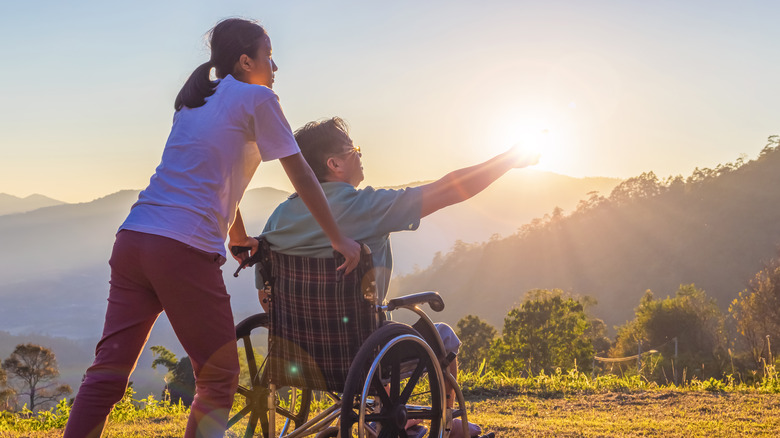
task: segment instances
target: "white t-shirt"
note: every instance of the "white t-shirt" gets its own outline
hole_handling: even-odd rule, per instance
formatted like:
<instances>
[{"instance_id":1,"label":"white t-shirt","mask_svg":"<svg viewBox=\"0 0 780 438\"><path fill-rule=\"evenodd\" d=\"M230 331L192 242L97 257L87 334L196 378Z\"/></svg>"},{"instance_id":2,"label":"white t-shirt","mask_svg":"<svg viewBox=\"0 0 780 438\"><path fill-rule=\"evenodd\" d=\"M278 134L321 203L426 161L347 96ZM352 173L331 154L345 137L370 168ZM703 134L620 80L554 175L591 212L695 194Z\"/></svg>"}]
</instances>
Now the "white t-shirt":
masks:
<instances>
[{"instance_id":1,"label":"white t-shirt","mask_svg":"<svg viewBox=\"0 0 780 438\"><path fill-rule=\"evenodd\" d=\"M225 255L225 240L244 192L260 162L281 158L298 153L299 149L275 93L267 87L243 83L229 75L220 81L214 94L207 98L206 104L197 108L184 107L175 113L171 132L164 149L161 162L146 189L140 193L127 218L120 228L169 237L205 251Z\"/></svg>"}]
</instances>

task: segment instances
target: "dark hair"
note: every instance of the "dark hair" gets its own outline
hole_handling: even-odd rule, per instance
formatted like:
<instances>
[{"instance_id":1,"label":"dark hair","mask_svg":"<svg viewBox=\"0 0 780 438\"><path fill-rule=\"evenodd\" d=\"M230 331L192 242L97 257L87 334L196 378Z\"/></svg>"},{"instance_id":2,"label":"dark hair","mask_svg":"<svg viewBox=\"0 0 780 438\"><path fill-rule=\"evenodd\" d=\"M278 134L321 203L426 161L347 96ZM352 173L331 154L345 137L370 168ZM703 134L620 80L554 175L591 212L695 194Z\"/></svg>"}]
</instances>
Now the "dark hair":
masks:
<instances>
[{"instance_id":1,"label":"dark hair","mask_svg":"<svg viewBox=\"0 0 780 438\"><path fill-rule=\"evenodd\" d=\"M345 140L349 140L349 129L347 123L342 119L337 117L324 120L310 122L295 131L294 135L303 156L320 182L325 182L325 178L329 172L327 165L328 158L342 151Z\"/></svg>"},{"instance_id":2,"label":"dark hair","mask_svg":"<svg viewBox=\"0 0 780 438\"><path fill-rule=\"evenodd\" d=\"M237 18L230 18L222 21L209 31L208 35L211 52L210 60L196 68L187 80L177 96L174 105L177 112L183 107L196 108L205 104L205 98L214 94L218 82L210 81L210 71L214 67L216 76L221 79L233 72L234 66L243 53L254 58L261 43L267 35L263 27L253 21Z\"/></svg>"}]
</instances>

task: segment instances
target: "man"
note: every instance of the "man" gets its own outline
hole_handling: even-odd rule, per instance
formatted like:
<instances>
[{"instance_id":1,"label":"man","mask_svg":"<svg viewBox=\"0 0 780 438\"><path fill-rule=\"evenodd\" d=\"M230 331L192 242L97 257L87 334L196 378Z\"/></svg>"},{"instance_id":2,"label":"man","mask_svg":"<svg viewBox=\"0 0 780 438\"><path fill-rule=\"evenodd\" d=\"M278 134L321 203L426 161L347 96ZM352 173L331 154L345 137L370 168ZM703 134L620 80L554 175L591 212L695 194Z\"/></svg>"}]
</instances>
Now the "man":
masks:
<instances>
[{"instance_id":1,"label":"man","mask_svg":"<svg viewBox=\"0 0 780 438\"><path fill-rule=\"evenodd\" d=\"M354 145L348 134L348 126L338 117L309 123L295 132L295 137L303 155L321 184L335 219L344 233L370 247L376 272L377 290L380 302L385 298L392 270L392 254L389 237L392 232L417 229L422 218L440 209L463 201L482 191L510 169L530 166L538 162L538 154L524 155L516 148L480 164L454 171L429 184L400 190L375 189L371 187L356 189L364 178L360 148ZM333 257L333 250L328 239L301 200L294 194L274 211L266 224L263 235L274 251L289 255L323 258ZM438 324L437 328L448 350L457 353L460 343L451 328L445 324ZM462 437L461 428L453 425L452 438ZM480 434L479 426L469 425L472 437ZM453 375L457 375L457 362L453 361L449 369ZM452 407L453 397L448 390L448 406Z\"/></svg>"}]
</instances>

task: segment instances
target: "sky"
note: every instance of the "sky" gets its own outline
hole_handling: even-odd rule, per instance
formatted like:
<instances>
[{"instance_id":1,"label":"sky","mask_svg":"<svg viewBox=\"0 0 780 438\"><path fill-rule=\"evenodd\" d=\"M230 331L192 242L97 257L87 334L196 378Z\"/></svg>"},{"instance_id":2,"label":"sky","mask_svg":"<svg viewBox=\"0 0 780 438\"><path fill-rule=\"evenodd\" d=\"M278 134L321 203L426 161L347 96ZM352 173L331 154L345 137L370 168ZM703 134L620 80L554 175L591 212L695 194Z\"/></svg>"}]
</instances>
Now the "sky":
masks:
<instances>
[{"instance_id":1,"label":"sky","mask_svg":"<svg viewBox=\"0 0 780 438\"><path fill-rule=\"evenodd\" d=\"M361 0L301 1L246 0L64 1L4 2L0 28L0 192L23 197L37 192L67 202L84 202L124 189L143 189L158 163L172 121L174 97L193 69L210 57L204 34L221 19L236 16L257 19L270 34L278 70L274 87L293 130L309 121L337 115L349 121L353 141L362 147L366 184L380 186L435 179L457 168L478 163L519 143L543 148L540 169L577 177L596 176L627 178L651 170L659 176L688 175L695 169L757 156L771 134L780 134L780 26L780 1L616 0L529 1L401 0L378 2ZM278 163L262 163L250 186L291 189Z\"/></svg>"}]
</instances>

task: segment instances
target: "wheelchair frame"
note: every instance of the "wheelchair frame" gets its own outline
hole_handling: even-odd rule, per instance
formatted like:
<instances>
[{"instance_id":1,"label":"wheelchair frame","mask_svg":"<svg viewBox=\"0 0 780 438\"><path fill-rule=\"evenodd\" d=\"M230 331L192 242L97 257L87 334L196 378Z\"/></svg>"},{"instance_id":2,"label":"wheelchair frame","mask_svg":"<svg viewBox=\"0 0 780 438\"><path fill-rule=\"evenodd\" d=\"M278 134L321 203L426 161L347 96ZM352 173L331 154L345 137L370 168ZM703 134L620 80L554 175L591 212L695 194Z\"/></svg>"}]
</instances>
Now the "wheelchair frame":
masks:
<instances>
[{"instance_id":1,"label":"wheelchair frame","mask_svg":"<svg viewBox=\"0 0 780 438\"><path fill-rule=\"evenodd\" d=\"M464 436L469 436L465 400L455 378L448 370L449 364L455 359L454 355L446 356L444 345L432 320L420 307L426 302L436 313L444 309L444 302L438 292L422 292L392 299L381 305L374 305L377 318L398 309L406 309L415 313L426 330L427 339L410 326L393 322L376 328L360 347L350 366L342 393L325 392L334 403L309 420L308 416L313 390L305 388L289 388L288 409L279 405L278 387L270 382L266 357L258 368L250 338L253 331L269 324L268 314L261 313L250 316L236 325L237 341L243 342L250 374L250 387L239 385L237 394L245 397L245 406L229 420L230 427L249 414L249 419L244 437L254 436L258 426L263 437L297 438L317 434L315 438L351 436L356 433L358 437L406 437L405 425L410 413L414 416L430 420L431 428L425 436L443 438L449 437L453 418L460 418ZM427 374L432 402L431 408L405 404L423 374ZM446 384L455 392L454 408L447 408ZM276 414L287 419L277 436ZM406 355L411 350L417 351L415 360L401 359L400 354ZM404 376L401 367L410 364L414 369L411 375ZM372 422L382 424L382 430L378 433L367 425ZM409 379L402 393L400 386L402 379ZM389 366L390 379L381 379ZM412 390L406 387L413 380Z\"/></svg>"}]
</instances>

